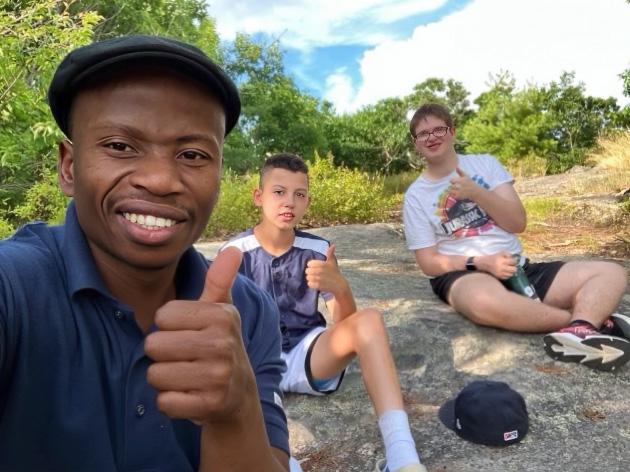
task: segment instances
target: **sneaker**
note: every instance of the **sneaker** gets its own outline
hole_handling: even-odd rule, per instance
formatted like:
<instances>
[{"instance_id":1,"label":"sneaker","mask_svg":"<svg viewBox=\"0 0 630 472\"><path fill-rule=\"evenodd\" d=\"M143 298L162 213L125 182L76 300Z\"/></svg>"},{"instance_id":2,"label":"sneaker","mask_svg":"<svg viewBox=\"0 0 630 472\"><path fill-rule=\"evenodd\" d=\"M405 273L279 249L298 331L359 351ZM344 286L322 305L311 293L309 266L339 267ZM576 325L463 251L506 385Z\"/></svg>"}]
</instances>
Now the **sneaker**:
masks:
<instances>
[{"instance_id":1,"label":"sneaker","mask_svg":"<svg viewBox=\"0 0 630 472\"><path fill-rule=\"evenodd\" d=\"M611 321L612 326L611 333L612 335L624 338L630 340L630 317L620 313L613 313L607 321Z\"/></svg>"},{"instance_id":2,"label":"sneaker","mask_svg":"<svg viewBox=\"0 0 630 472\"><path fill-rule=\"evenodd\" d=\"M606 325L600 332L588 322L576 320L568 326L557 331L546 335L543 339L545 351L551 358L564 362L575 362L597 370L606 371L612 371L626 364L630 359L630 342L622 337L606 333L607 329Z\"/></svg>"},{"instance_id":3,"label":"sneaker","mask_svg":"<svg viewBox=\"0 0 630 472\"><path fill-rule=\"evenodd\" d=\"M427 472L427 469L421 464L417 463L413 463L405 466L394 472ZM382 459L377 462L375 467L374 472L392 472L387 466L386 459Z\"/></svg>"}]
</instances>

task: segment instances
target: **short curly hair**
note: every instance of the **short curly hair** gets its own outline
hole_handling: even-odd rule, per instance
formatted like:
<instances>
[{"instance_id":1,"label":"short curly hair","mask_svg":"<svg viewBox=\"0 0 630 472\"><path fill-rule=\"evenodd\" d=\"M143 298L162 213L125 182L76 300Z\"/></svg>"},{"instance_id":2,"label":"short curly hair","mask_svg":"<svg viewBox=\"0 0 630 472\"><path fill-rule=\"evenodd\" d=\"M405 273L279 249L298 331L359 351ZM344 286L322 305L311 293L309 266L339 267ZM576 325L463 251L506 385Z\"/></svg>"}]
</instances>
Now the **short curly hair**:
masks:
<instances>
[{"instance_id":1,"label":"short curly hair","mask_svg":"<svg viewBox=\"0 0 630 472\"><path fill-rule=\"evenodd\" d=\"M308 167L304 160L298 155L290 153L279 153L271 156L266 159L260 171L259 187L262 188L264 178L268 172L274 169L285 169L293 172L297 172L306 174L308 179Z\"/></svg>"}]
</instances>

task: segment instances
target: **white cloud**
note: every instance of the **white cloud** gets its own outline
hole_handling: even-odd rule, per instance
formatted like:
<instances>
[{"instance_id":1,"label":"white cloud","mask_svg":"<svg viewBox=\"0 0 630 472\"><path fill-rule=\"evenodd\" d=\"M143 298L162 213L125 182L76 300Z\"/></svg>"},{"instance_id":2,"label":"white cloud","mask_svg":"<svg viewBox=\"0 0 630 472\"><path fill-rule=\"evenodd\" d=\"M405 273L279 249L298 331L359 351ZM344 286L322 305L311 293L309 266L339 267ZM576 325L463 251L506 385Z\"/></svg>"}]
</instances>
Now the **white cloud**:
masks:
<instances>
[{"instance_id":1,"label":"white cloud","mask_svg":"<svg viewBox=\"0 0 630 472\"><path fill-rule=\"evenodd\" d=\"M342 113L353 109L354 96L356 92L353 87L351 79L344 69L340 69L327 78L325 87L326 91L323 98L334 104L337 111Z\"/></svg>"},{"instance_id":2,"label":"white cloud","mask_svg":"<svg viewBox=\"0 0 630 472\"><path fill-rule=\"evenodd\" d=\"M232 39L237 32L255 33L263 31L274 37L281 37L284 46L301 50L307 50L314 47L348 44L378 45L392 36L378 27L423 12L439 8L447 0L296 0L288 1L270 0L263 2L259 0L208 0L210 15L217 19L217 30L222 39Z\"/></svg>"},{"instance_id":3,"label":"white cloud","mask_svg":"<svg viewBox=\"0 0 630 472\"><path fill-rule=\"evenodd\" d=\"M544 84L558 80L563 71L576 71L576 81L584 82L587 94L606 98L610 96L617 98L620 105L630 101L622 95L622 82L618 75L630 65L630 5L622 0L510 0L477 0L466 9L446 17L442 21L417 28L409 40L385 42L365 52L360 64L363 81L356 93L350 93L347 100L340 98L345 110L354 109L387 97L406 95L412 91L413 86L430 77L453 78L463 83L470 92L473 99L488 88L487 83L490 74L508 70L514 75L520 88L529 82Z\"/></svg>"},{"instance_id":4,"label":"white cloud","mask_svg":"<svg viewBox=\"0 0 630 472\"><path fill-rule=\"evenodd\" d=\"M361 79L343 70L337 70L328 79L323 97L333 102L338 111L352 111L386 97L403 96L411 93L413 86L430 77L453 78L463 83L473 99L488 88L487 83L490 75L509 70L516 78L518 87L523 87L529 82L544 84L558 80L563 71L576 72L576 81L584 82L587 94L600 97L614 96L622 106L630 101L622 95L622 82L618 75L630 66L630 4L622 0L476 0L465 8L434 23L417 27L411 38L396 41L387 26L392 22L423 12L431 11L445 4L446 0L261 0L209 0L209 13L217 19L217 28L222 39L232 39L237 31L252 33L263 32L281 38L282 46L307 52L313 48L340 45L365 45L366 49L359 64ZM307 53L301 59L310 60ZM356 66L348 63L346 69Z\"/></svg>"}]
</instances>

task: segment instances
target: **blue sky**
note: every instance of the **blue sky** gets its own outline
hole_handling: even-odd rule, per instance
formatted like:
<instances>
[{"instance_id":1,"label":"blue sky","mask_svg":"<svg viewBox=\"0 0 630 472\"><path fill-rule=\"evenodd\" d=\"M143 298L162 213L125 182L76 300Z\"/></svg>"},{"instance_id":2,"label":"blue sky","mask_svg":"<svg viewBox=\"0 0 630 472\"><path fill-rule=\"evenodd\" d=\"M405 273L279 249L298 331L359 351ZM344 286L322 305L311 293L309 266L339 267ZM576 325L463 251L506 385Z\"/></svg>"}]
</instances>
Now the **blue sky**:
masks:
<instances>
[{"instance_id":1,"label":"blue sky","mask_svg":"<svg viewBox=\"0 0 630 472\"><path fill-rule=\"evenodd\" d=\"M584 83L588 94L601 97L615 97L620 105L628 104L630 100L622 95L622 82L618 75L630 66L630 6L625 0L359 0L209 0L209 13L217 20L217 29L222 40L230 41L237 32L245 32L265 41L279 40L284 51L286 71L302 90L331 101L339 112L350 112L384 98L410 94L414 85L430 77L452 78L463 83L473 99L487 89L490 76L507 70L516 78L518 88L533 82L540 85L558 80L563 70L576 72L576 80Z\"/></svg>"}]
</instances>

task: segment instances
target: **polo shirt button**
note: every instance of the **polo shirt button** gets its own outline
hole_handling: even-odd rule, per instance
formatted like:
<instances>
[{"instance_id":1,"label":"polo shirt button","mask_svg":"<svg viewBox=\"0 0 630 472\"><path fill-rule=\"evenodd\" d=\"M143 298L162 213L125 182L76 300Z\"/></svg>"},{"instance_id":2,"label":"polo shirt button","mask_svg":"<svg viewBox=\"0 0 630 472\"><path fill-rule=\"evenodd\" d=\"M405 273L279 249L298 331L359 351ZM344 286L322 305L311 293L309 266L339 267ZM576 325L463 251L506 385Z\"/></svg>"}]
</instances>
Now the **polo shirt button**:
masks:
<instances>
[{"instance_id":1,"label":"polo shirt button","mask_svg":"<svg viewBox=\"0 0 630 472\"><path fill-rule=\"evenodd\" d=\"M277 280L281 278L281 274L278 272L274 272L273 277L273 278Z\"/></svg>"},{"instance_id":2,"label":"polo shirt button","mask_svg":"<svg viewBox=\"0 0 630 472\"><path fill-rule=\"evenodd\" d=\"M272 267L277 268L279 265L279 261L278 259L274 259L272 263Z\"/></svg>"},{"instance_id":3,"label":"polo shirt button","mask_svg":"<svg viewBox=\"0 0 630 472\"><path fill-rule=\"evenodd\" d=\"M119 310L118 309L115 313L115 317L120 320L124 318L124 316L125 316L123 312Z\"/></svg>"},{"instance_id":4,"label":"polo shirt button","mask_svg":"<svg viewBox=\"0 0 630 472\"><path fill-rule=\"evenodd\" d=\"M143 404L139 404L136 408L136 413L138 417L141 417L145 415L146 409L144 405Z\"/></svg>"}]
</instances>

